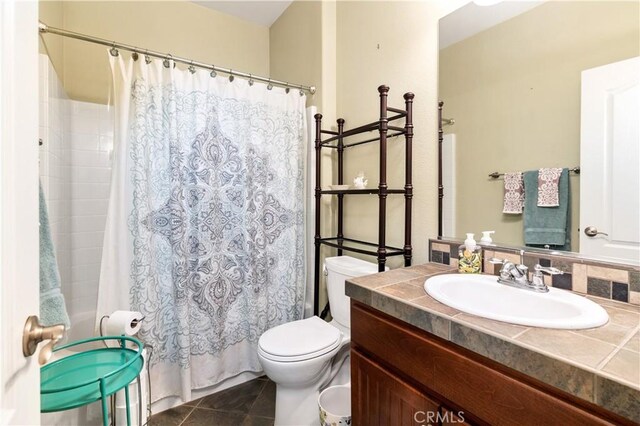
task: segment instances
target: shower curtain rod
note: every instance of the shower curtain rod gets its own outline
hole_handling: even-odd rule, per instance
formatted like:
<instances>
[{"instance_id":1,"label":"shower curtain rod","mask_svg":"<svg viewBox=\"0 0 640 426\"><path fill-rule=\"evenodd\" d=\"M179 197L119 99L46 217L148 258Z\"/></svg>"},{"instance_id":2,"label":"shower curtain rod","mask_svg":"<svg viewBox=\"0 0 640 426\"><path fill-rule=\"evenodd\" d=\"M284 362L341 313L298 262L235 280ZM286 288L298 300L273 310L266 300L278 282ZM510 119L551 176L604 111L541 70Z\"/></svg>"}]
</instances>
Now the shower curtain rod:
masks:
<instances>
[{"instance_id":1,"label":"shower curtain rod","mask_svg":"<svg viewBox=\"0 0 640 426\"><path fill-rule=\"evenodd\" d=\"M120 49L130 51L136 54L141 54L162 59L167 59L182 63L191 66L210 70L213 72L219 72L229 74L230 78L237 76L249 79L250 83L254 80L260 81L271 85L275 85L290 88L294 88L314 94L316 91L316 86L308 86L290 83L265 77L257 76L252 74L216 66L181 57L175 56L170 54L137 47L103 39L50 26L40 22L39 25L39 32L53 34L111 47L114 49Z\"/></svg>"}]
</instances>

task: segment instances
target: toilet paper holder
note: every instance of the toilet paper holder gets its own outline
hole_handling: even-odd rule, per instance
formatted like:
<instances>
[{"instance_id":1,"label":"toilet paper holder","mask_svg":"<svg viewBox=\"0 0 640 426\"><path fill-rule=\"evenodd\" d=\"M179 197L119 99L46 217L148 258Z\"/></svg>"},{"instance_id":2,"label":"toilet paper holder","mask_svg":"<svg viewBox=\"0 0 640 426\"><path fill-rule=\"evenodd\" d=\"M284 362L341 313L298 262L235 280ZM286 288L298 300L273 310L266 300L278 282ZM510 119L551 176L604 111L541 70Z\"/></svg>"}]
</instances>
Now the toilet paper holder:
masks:
<instances>
[{"instance_id":1,"label":"toilet paper holder","mask_svg":"<svg viewBox=\"0 0 640 426\"><path fill-rule=\"evenodd\" d=\"M131 327L134 328L146 318L144 315L143 317L142 317L138 319L133 319L131 322Z\"/></svg>"},{"instance_id":2,"label":"toilet paper holder","mask_svg":"<svg viewBox=\"0 0 640 426\"><path fill-rule=\"evenodd\" d=\"M132 336L138 333L140 324L146 317L139 312L127 311L115 311L108 315L104 315L100 318L99 329L100 335L103 336L106 334L113 335L119 335ZM115 324L110 324L109 320L115 321ZM106 326L103 325L106 319Z\"/></svg>"}]
</instances>

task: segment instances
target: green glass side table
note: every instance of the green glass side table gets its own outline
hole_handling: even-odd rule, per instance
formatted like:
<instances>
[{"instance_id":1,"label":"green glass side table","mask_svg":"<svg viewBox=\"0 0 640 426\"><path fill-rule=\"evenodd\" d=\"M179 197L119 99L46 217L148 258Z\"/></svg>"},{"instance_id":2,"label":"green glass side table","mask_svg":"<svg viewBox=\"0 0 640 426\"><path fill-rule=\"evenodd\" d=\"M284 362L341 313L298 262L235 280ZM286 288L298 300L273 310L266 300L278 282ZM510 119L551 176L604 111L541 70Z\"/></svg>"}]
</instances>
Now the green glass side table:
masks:
<instances>
[{"instance_id":1,"label":"green glass side table","mask_svg":"<svg viewBox=\"0 0 640 426\"><path fill-rule=\"evenodd\" d=\"M103 425L108 426L108 413L107 398L124 388L125 393L127 426L130 426L129 384L139 376L144 364L142 353L143 345L139 340L126 336L102 336L72 342L56 348L53 352L97 341L108 342L115 342L118 346L93 349L76 353L57 360L41 367L41 412L46 413L66 410L83 406L101 400ZM134 349L125 346L127 342L133 343ZM138 394L138 404L142 403Z\"/></svg>"}]
</instances>

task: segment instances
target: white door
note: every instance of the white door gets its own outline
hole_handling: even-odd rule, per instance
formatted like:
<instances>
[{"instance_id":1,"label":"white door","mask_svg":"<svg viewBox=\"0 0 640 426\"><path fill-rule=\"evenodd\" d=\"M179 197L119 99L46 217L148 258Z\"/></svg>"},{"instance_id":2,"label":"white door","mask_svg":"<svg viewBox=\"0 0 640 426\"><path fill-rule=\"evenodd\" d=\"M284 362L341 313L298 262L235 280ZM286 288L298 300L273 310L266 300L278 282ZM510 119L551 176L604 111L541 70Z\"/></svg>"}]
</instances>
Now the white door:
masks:
<instances>
[{"instance_id":1,"label":"white door","mask_svg":"<svg viewBox=\"0 0 640 426\"><path fill-rule=\"evenodd\" d=\"M38 188L38 6L36 1L0 0L0 239L0 399L0 425L36 425L40 423L39 368L37 357L24 358L22 351L22 338L24 325L28 316L39 314Z\"/></svg>"},{"instance_id":2,"label":"white door","mask_svg":"<svg viewBox=\"0 0 640 426\"><path fill-rule=\"evenodd\" d=\"M581 127L580 252L586 254L620 259L640 265L640 73L640 57L626 60L587 70L582 72Z\"/></svg>"}]
</instances>

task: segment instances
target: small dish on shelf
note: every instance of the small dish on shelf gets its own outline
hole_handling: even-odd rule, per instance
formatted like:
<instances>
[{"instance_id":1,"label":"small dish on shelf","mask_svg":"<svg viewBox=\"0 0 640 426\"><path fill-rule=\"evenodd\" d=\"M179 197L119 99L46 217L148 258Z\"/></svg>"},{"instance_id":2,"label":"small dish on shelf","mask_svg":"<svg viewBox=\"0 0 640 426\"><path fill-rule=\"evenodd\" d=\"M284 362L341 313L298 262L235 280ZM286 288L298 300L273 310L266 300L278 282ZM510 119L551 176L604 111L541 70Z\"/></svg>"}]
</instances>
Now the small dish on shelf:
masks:
<instances>
[{"instance_id":1,"label":"small dish on shelf","mask_svg":"<svg viewBox=\"0 0 640 426\"><path fill-rule=\"evenodd\" d=\"M330 185L330 188L333 190L345 190L349 189L350 185L341 185L333 184L335 185Z\"/></svg>"}]
</instances>

